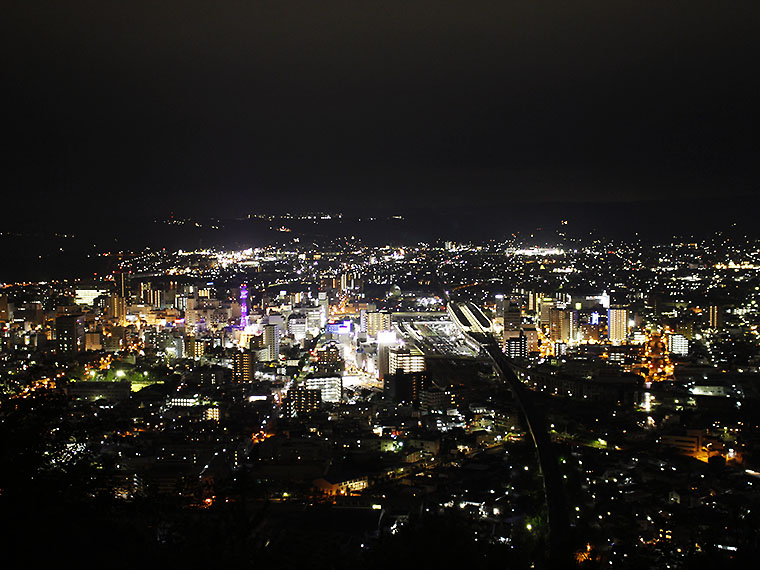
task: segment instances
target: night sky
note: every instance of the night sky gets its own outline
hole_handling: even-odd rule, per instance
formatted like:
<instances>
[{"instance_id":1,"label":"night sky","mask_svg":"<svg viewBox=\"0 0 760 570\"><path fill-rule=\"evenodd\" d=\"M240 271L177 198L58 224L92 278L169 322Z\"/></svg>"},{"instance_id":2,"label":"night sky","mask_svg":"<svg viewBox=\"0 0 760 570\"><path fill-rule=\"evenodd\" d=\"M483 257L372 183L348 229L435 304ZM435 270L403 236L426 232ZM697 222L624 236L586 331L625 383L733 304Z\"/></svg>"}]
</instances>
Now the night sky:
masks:
<instances>
[{"instance_id":1,"label":"night sky","mask_svg":"<svg viewBox=\"0 0 760 570\"><path fill-rule=\"evenodd\" d=\"M241 211L309 208L344 209L387 204L494 207L516 201L583 202L748 196L757 192L760 177L758 139L760 1L633 2L353 2L18 2L3 9L2 64L4 110L2 182L7 211L37 212L40 219L104 211L234 215Z\"/></svg>"}]
</instances>

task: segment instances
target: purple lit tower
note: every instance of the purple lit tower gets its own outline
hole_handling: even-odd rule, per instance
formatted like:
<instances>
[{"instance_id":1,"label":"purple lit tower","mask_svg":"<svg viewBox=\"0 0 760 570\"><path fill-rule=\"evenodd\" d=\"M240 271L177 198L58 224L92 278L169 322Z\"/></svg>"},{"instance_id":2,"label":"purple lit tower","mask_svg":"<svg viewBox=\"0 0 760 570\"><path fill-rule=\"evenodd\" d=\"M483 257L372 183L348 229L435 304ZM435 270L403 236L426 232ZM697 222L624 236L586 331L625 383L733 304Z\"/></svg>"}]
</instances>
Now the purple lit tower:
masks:
<instances>
[{"instance_id":1,"label":"purple lit tower","mask_svg":"<svg viewBox=\"0 0 760 570\"><path fill-rule=\"evenodd\" d=\"M244 329L248 324L247 320L248 314L248 307L247 303L248 297L247 284L242 284L240 290L241 317L240 322L240 328Z\"/></svg>"}]
</instances>

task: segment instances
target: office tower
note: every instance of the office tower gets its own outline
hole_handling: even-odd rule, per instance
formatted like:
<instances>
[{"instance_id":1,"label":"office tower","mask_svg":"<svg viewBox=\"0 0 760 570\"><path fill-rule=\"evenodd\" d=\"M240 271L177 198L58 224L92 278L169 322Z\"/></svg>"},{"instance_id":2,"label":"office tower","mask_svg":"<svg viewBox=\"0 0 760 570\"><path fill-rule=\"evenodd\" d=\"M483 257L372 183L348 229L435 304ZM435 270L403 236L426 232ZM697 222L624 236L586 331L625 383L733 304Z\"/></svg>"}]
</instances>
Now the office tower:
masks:
<instances>
[{"instance_id":1,"label":"office tower","mask_svg":"<svg viewBox=\"0 0 760 570\"><path fill-rule=\"evenodd\" d=\"M267 361L275 361L279 359L280 348L279 327L275 324L266 324L263 329L263 346L267 351Z\"/></svg>"},{"instance_id":2,"label":"office tower","mask_svg":"<svg viewBox=\"0 0 760 570\"><path fill-rule=\"evenodd\" d=\"M61 354L73 354L81 351L83 347L84 331L84 326L83 315L79 313L72 314L58 315L55 319L55 326L57 351Z\"/></svg>"},{"instance_id":3,"label":"office tower","mask_svg":"<svg viewBox=\"0 0 760 570\"><path fill-rule=\"evenodd\" d=\"M538 331L535 325L526 325L521 328L521 333L525 335L527 344L527 349L528 353L535 352L539 352L539 338Z\"/></svg>"},{"instance_id":4,"label":"office tower","mask_svg":"<svg viewBox=\"0 0 760 570\"><path fill-rule=\"evenodd\" d=\"M557 309L555 308L550 310L550 322L549 326L550 332L550 340L553 342L560 342L569 343L576 340L576 333L578 325L577 320L577 312L569 309Z\"/></svg>"},{"instance_id":5,"label":"office tower","mask_svg":"<svg viewBox=\"0 0 760 570\"><path fill-rule=\"evenodd\" d=\"M255 378L255 364L256 360L255 353L250 350L245 350L240 352L235 352L233 360L233 380L236 382L253 382Z\"/></svg>"},{"instance_id":6,"label":"office tower","mask_svg":"<svg viewBox=\"0 0 760 570\"><path fill-rule=\"evenodd\" d=\"M391 314L387 312L369 312L367 315L367 332L369 337L377 338L379 332L384 331L391 331Z\"/></svg>"},{"instance_id":7,"label":"office tower","mask_svg":"<svg viewBox=\"0 0 760 570\"><path fill-rule=\"evenodd\" d=\"M150 282L139 282L139 298L141 302L148 304L151 302L150 294L152 290L152 286Z\"/></svg>"},{"instance_id":8,"label":"office tower","mask_svg":"<svg viewBox=\"0 0 760 570\"><path fill-rule=\"evenodd\" d=\"M400 372L409 373L425 371L425 361L424 356L416 347L410 348L400 346L396 346L389 349L389 359L388 374L395 374Z\"/></svg>"},{"instance_id":9,"label":"office tower","mask_svg":"<svg viewBox=\"0 0 760 570\"><path fill-rule=\"evenodd\" d=\"M622 344L627 340L628 332L628 309L621 305L611 305L608 311L608 338L612 344Z\"/></svg>"},{"instance_id":10,"label":"office tower","mask_svg":"<svg viewBox=\"0 0 760 570\"><path fill-rule=\"evenodd\" d=\"M543 298L543 294L539 292L532 291L528 293L528 312L532 315L538 314L539 309L540 299Z\"/></svg>"}]
</instances>

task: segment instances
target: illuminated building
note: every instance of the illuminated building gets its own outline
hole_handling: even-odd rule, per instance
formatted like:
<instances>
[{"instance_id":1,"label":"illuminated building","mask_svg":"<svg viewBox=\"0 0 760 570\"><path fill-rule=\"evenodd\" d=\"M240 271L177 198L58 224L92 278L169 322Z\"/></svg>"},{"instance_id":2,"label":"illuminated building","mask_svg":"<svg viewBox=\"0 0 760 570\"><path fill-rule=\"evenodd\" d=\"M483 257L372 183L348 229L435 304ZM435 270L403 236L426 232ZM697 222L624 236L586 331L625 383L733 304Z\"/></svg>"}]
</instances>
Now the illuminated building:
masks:
<instances>
[{"instance_id":1,"label":"illuminated building","mask_svg":"<svg viewBox=\"0 0 760 570\"><path fill-rule=\"evenodd\" d=\"M711 305L709 308L709 327L714 330L719 330L721 325L721 316L719 308L717 305Z\"/></svg>"},{"instance_id":2,"label":"illuminated building","mask_svg":"<svg viewBox=\"0 0 760 570\"><path fill-rule=\"evenodd\" d=\"M351 272L347 272L342 274L340 278L340 287L341 291L345 292L354 289L355 285L355 281L354 276Z\"/></svg>"},{"instance_id":3,"label":"illuminated building","mask_svg":"<svg viewBox=\"0 0 760 570\"><path fill-rule=\"evenodd\" d=\"M622 344L627 340L628 332L628 309L619 305L612 305L608 310L608 338L612 344Z\"/></svg>"},{"instance_id":4,"label":"illuminated building","mask_svg":"<svg viewBox=\"0 0 760 570\"><path fill-rule=\"evenodd\" d=\"M105 309L105 314L107 318L121 323L126 317L126 310L125 301L123 297L116 295L110 295L107 299Z\"/></svg>"},{"instance_id":5,"label":"illuminated building","mask_svg":"<svg viewBox=\"0 0 760 570\"><path fill-rule=\"evenodd\" d=\"M267 352L266 357L266 361L275 361L279 359L280 347L279 328L277 324L268 324L264 326L263 333L263 348L265 348Z\"/></svg>"},{"instance_id":6,"label":"illuminated building","mask_svg":"<svg viewBox=\"0 0 760 570\"><path fill-rule=\"evenodd\" d=\"M93 306L94 301L96 298L107 294L108 290L97 288L77 288L75 291L75 303L79 305Z\"/></svg>"},{"instance_id":7,"label":"illuminated building","mask_svg":"<svg viewBox=\"0 0 760 570\"><path fill-rule=\"evenodd\" d=\"M86 332L84 336L84 351L98 351L103 349L103 340L102 333L98 332Z\"/></svg>"},{"instance_id":8,"label":"illuminated building","mask_svg":"<svg viewBox=\"0 0 760 570\"><path fill-rule=\"evenodd\" d=\"M300 314L294 313L289 315L287 321L287 326L288 334L293 336L297 341L301 341L306 338L307 330L307 316Z\"/></svg>"},{"instance_id":9,"label":"illuminated building","mask_svg":"<svg viewBox=\"0 0 760 570\"><path fill-rule=\"evenodd\" d=\"M384 380L383 392L386 400L396 403L419 403L420 396L423 390L427 389L431 384L425 372L406 373L398 372L395 374L387 375Z\"/></svg>"},{"instance_id":10,"label":"illuminated building","mask_svg":"<svg viewBox=\"0 0 760 570\"><path fill-rule=\"evenodd\" d=\"M567 343L576 340L577 322L577 312L566 309L558 309L554 308L550 310L549 316L550 320L549 323L550 340L553 342L560 342Z\"/></svg>"},{"instance_id":11,"label":"illuminated building","mask_svg":"<svg viewBox=\"0 0 760 570\"><path fill-rule=\"evenodd\" d=\"M539 336L537 328L533 325L531 325L521 327L521 332L525 335L527 344L527 349L528 353L535 352L539 352Z\"/></svg>"},{"instance_id":12,"label":"illuminated building","mask_svg":"<svg viewBox=\"0 0 760 570\"><path fill-rule=\"evenodd\" d=\"M378 333L377 366L379 380L383 380L388 373L390 362L390 350L392 346L396 345L397 340L394 332L380 330Z\"/></svg>"},{"instance_id":13,"label":"illuminated building","mask_svg":"<svg viewBox=\"0 0 760 570\"><path fill-rule=\"evenodd\" d=\"M320 309L320 328L324 327L326 323L329 316L329 302L327 292L318 292L318 306Z\"/></svg>"},{"instance_id":14,"label":"illuminated building","mask_svg":"<svg viewBox=\"0 0 760 570\"><path fill-rule=\"evenodd\" d=\"M411 349L406 347L394 347L389 349L389 361L388 374L394 374L400 372L411 373L425 371L425 361L424 356L415 346Z\"/></svg>"},{"instance_id":15,"label":"illuminated building","mask_svg":"<svg viewBox=\"0 0 760 570\"><path fill-rule=\"evenodd\" d=\"M675 355L684 356L688 355L689 343L687 338L680 334L667 334L668 352Z\"/></svg>"},{"instance_id":16,"label":"illuminated building","mask_svg":"<svg viewBox=\"0 0 760 570\"><path fill-rule=\"evenodd\" d=\"M343 385L341 376L332 376L330 377L322 377L308 378L306 381L306 388L312 390L319 390L321 396L321 400L325 402L338 403L342 400L342 389Z\"/></svg>"},{"instance_id":17,"label":"illuminated building","mask_svg":"<svg viewBox=\"0 0 760 570\"><path fill-rule=\"evenodd\" d=\"M199 340L193 336L186 336L184 340L184 346L185 356L197 360L201 358L205 352L205 343Z\"/></svg>"},{"instance_id":18,"label":"illuminated building","mask_svg":"<svg viewBox=\"0 0 760 570\"><path fill-rule=\"evenodd\" d=\"M538 312L539 318L539 324L543 327L549 327L551 320L551 312L556 306L555 300L548 297L545 297L539 300L539 308Z\"/></svg>"},{"instance_id":19,"label":"illuminated building","mask_svg":"<svg viewBox=\"0 0 760 570\"><path fill-rule=\"evenodd\" d=\"M240 352L235 352L233 360L233 380L236 382L253 382L255 379L255 369L256 357L254 352L250 350L245 350Z\"/></svg>"},{"instance_id":20,"label":"illuminated building","mask_svg":"<svg viewBox=\"0 0 760 570\"><path fill-rule=\"evenodd\" d=\"M377 338L379 332L391 330L391 314L387 312L367 312L367 333L369 337Z\"/></svg>"},{"instance_id":21,"label":"illuminated building","mask_svg":"<svg viewBox=\"0 0 760 570\"><path fill-rule=\"evenodd\" d=\"M289 390L283 402L283 411L286 416L295 416L303 413L307 413L317 410L321 403L321 391L318 389L312 389L300 387L296 387Z\"/></svg>"},{"instance_id":22,"label":"illuminated building","mask_svg":"<svg viewBox=\"0 0 760 570\"><path fill-rule=\"evenodd\" d=\"M337 342L331 341L316 349L317 361L314 366L315 375L320 376L331 376L342 375L345 366L340 347Z\"/></svg>"},{"instance_id":23,"label":"illuminated building","mask_svg":"<svg viewBox=\"0 0 760 570\"><path fill-rule=\"evenodd\" d=\"M505 353L507 357L512 359L517 358L525 358L528 354L528 344L526 335L521 330L518 335L505 338Z\"/></svg>"}]
</instances>

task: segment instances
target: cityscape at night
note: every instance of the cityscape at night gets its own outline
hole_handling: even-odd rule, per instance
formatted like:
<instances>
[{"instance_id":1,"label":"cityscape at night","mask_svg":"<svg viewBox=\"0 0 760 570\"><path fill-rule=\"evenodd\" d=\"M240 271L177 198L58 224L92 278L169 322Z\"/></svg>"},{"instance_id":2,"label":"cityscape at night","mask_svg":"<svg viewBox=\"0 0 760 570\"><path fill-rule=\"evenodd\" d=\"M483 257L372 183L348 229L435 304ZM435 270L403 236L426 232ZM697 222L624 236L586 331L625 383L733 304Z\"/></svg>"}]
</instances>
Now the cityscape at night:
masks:
<instances>
[{"instance_id":1,"label":"cityscape at night","mask_svg":"<svg viewBox=\"0 0 760 570\"><path fill-rule=\"evenodd\" d=\"M13 565L127 568L352 568L657 569L750 568L760 553L760 155L755 132L760 81L750 70L760 50L760 8L751 2L642 5L631 2L517 4L327 2L111 5L81 2L19 5L10 10L2 70L9 114L1 182L5 190L0 243L0 504L3 557Z\"/></svg>"}]
</instances>

